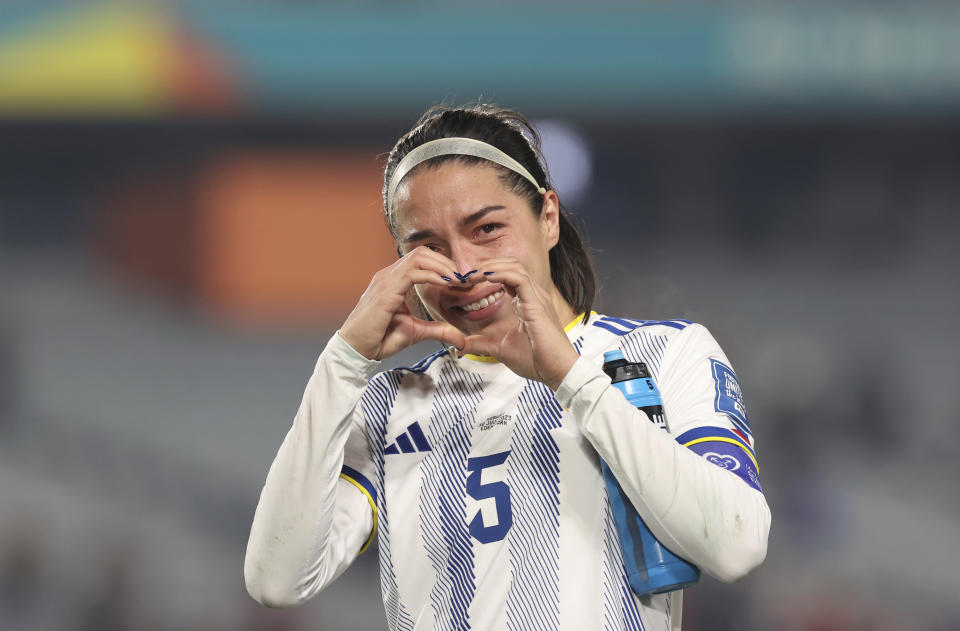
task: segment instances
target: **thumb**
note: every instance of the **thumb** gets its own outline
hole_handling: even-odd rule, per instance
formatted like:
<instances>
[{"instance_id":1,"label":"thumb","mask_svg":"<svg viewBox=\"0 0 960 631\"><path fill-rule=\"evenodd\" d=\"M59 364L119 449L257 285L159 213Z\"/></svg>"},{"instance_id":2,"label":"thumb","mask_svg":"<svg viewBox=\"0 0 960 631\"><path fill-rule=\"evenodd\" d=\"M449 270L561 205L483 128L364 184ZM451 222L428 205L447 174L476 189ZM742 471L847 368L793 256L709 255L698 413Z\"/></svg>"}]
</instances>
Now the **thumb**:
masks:
<instances>
[{"instance_id":1,"label":"thumb","mask_svg":"<svg viewBox=\"0 0 960 631\"><path fill-rule=\"evenodd\" d=\"M429 339L438 340L447 345L451 345L461 348L465 345L465 338L463 333L450 324L445 322L429 321L420 321L417 324L414 334L414 343Z\"/></svg>"},{"instance_id":2,"label":"thumb","mask_svg":"<svg viewBox=\"0 0 960 631\"><path fill-rule=\"evenodd\" d=\"M481 335L473 335L465 337L465 344L461 347L464 353L480 355L495 356L497 349L497 344L491 339Z\"/></svg>"}]
</instances>

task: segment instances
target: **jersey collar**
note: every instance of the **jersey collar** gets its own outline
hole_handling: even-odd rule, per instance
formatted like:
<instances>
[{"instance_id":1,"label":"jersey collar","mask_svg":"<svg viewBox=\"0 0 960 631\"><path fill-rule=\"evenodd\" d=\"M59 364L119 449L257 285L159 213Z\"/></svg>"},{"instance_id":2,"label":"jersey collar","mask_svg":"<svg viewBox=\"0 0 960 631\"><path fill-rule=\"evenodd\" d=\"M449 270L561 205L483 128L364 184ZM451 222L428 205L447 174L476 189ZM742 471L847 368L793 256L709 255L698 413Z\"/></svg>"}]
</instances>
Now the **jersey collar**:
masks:
<instances>
[{"instance_id":1,"label":"jersey collar","mask_svg":"<svg viewBox=\"0 0 960 631\"><path fill-rule=\"evenodd\" d=\"M472 354L468 353L463 355L463 357L474 361L486 363L499 363L499 361L492 356ZM569 334L572 330L584 320L586 313L582 313L575 318L564 327L564 331ZM591 310L590 315L597 315L597 312Z\"/></svg>"}]
</instances>

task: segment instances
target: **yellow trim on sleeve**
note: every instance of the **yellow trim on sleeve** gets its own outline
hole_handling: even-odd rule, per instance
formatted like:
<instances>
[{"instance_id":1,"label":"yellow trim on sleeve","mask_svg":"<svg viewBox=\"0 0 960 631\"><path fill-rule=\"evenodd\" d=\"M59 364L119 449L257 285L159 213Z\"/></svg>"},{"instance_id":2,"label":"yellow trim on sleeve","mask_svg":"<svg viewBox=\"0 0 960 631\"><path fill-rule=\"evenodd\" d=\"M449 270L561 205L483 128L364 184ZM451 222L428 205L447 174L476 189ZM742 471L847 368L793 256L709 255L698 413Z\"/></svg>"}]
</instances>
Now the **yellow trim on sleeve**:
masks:
<instances>
[{"instance_id":1,"label":"yellow trim on sleeve","mask_svg":"<svg viewBox=\"0 0 960 631\"><path fill-rule=\"evenodd\" d=\"M367 499L372 509L373 519L373 526L370 534L358 553L360 554L364 553L374 539L377 530L378 522L378 512L376 504L368 491L360 483L344 473L340 473L340 476L352 484L362 492Z\"/></svg>"},{"instance_id":2,"label":"yellow trim on sleeve","mask_svg":"<svg viewBox=\"0 0 960 631\"><path fill-rule=\"evenodd\" d=\"M463 355L463 357L476 361L490 363L495 363L499 361L491 356L472 354L468 353ZM564 332L568 332L577 325L582 322L586 315L586 313L585 313L579 315L564 327ZM591 315L597 315L597 312L591 311Z\"/></svg>"},{"instance_id":3,"label":"yellow trim on sleeve","mask_svg":"<svg viewBox=\"0 0 960 631\"><path fill-rule=\"evenodd\" d=\"M745 452L750 458L759 473L759 467L756 459L741 443L733 439L725 437L704 437L696 439L684 444L684 447L690 447L693 445L705 442L726 442L735 445Z\"/></svg>"}]
</instances>

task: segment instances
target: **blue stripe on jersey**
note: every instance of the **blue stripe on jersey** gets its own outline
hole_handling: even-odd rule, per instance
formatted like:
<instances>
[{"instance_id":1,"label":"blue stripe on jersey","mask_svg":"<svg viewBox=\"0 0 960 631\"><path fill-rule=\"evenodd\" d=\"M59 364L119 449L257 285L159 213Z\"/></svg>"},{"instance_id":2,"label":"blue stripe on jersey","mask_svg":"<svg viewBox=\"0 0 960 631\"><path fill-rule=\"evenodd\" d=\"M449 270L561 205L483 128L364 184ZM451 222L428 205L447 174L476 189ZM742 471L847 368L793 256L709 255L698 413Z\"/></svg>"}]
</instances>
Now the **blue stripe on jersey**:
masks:
<instances>
[{"instance_id":1,"label":"blue stripe on jersey","mask_svg":"<svg viewBox=\"0 0 960 631\"><path fill-rule=\"evenodd\" d=\"M371 497L371 498L376 505L378 495L374 485L364 476L358 471L344 464L342 467L341 474L345 475L358 484L362 486Z\"/></svg>"},{"instance_id":2,"label":"blue stripe on jersey","mask_svg":"<svg viewBox=\"0 0 960 631\"><path fill-rule=\"evenodd\" d=\"M597 327L602 328L615 334L621 336L625 335L633 329L623 330L616 327L602 320L600 320L593 323L593 326Z\"/></svg>"},{"instance_id":3,"label":"blue stripe on jersey","mask_svg":"<svg viewBox=\"0 0 960 631\"><path fill-rule=\"evenodd\" d=\"M575 349L579 356L580 353L581 355L582 348L584 341L584 339L582 335L573 343L574 350Z\"/></svg>"},{"instance_id":4,"label":"blue stripe on jersey","mask_svg":"<svg viewBox=\"0 0 960 631\"><path fill-rule=\"evenodd\" d=\"M602 603L605 631L620 631L624 629L632 631L644 631L639 611L623 565L620 542L613 516L609 498L605 498L604 554L603 559L603 587Z\"/></svg>"},{"instance_id":5,"label":"blue stripe on jersey","mask_svg":"<svg viewBox=\"0 0 960 631\"><path fill-rule=\"evenodd\" d=\"M692 323L690 320L676 319L659 321L651 320L633 320L606 316L594 322L593 326L602 328L620 336L625 335L637 328L657 325L666 326L682 330Z\"/></svg>"},{"instance_id":6,"label":"blue stripe on jersey","mask_svg":"<svg viewBox=\"0 0 960 631\"><path fill-rule=\"evenodd\" d=\"M418 421L414 421L408 428L409 433L413 440L418 450L422 452L429 451L431 450L430 445L423 433Z\"/></svg>"},{"instance_id":7,"label":"blue stripe on jersey","mask_svg":"<svg viewBox=\"0 0 960 631\"><path fill-rule=\"evenodd\" d=\"M471 445L470 422L481 399L484 384L479 376L466 372L453 362L442 366L436 385L427 437L436 448L428 453L420 465L423 478L419 499L420 530L427 555L435 571L435 578L430 594L436 629L451 631L463 631L470 628L468 613L475 591L474 555L466 519L466 466Z\"/></svg>"},{"instance_id":8,"label":"blue stripe on jersey","mask_svg":"<svg viewBox=\"0 0 960 631\"><path fill-rule=\"evenodd\" d=\"M540 382L529 381L520 394L516 422L511 439L512 458L508 462L508 475L514 498L523 498L523 502L514 502L513 526L507 535L512 578L507 598L507 629L555 631L559 625L559 448L551 433L551 429L560 428L562 409L552 391Z\"/></svg>"},{"instance_id":9,"label":"blue stripe on jersey","mask_svg":"<svg viewBox=\"0 0 960 631\"><path fill-rule=\"evenodd\" d=\"M446 349L442 349L423 358L411 366L407 367L398 367L393 370L408 371L416 373L422 373L429 368L429 367L434 361L448 352Z\"/></svg>"},{"instance_id":10,"label":"blue stripe on jersey","mask_svg":"<svg viewBox=\"0 0 960 631\"><path fill-rule=\"evenodd\" d=\"M682 445L687 445L691 442L714 438L723 441L733 440L740 446L750 454L753 459L756 458L754 448L739 435L728 429L712 426L698 428L692 429L676 437L676 441Z\"/></svg>"},{"instance_id":11,"label":"blue stripe on jersey","mask_svg":"<svg viewBox=\"0 0 960 631\"><path fill-rule=\"evenodd\" d=\"M607 322L614 323L623 327L627 329L632 330L636 328L641 325L641 322L628 320L626 319L609 316L605 316L602 320Z\"/></svg>"},{"instance_id":12,"label":"blue stripe on jersey","mask_svg":"<svg viewBox=\"0 0 960 631\"><path fill-rule=\"evenodd\" d=\"M399 435L396 440L396 444L399 448L402 453L414 453L417 451L413 445L409 437L405 433Z\"/></svg>"},{"instance_id":13,"label":"blue stripe on jersey","mask_svg":"<svg viewBox=\"0 0 960 631\"><path fill-rule=\"evenodd\" d=\"M667 336L655 334L649 331L637 330L631 335L625 336L620 348L624 353L624 357L630 361L640 361L646 364L655 382L659 380L659 372L667 345Z\"/></svg>"},{"instance_id":14,"label":"blue stripe on jersey","mask_svg":"<svg viewBox=\"0 0 960 631\"><path fill-rule=\"evenodd\" d=\"M681 330L685 329L692 322L685 320L672 319L674 320L656 321L646 321L641 326L663 325Z\"/></svg>"},{"instance_id":15,"label":"blue stripe on jersey","mask_svg":"<svg viewBox=\"0 0 960 631\"><path fill-rule=\"evenodd\" d=\"M383 500L384 462L384 446L386 442L386 426L399 388L400 378L397 373L388 372L379 374L371 379L360 401L360 407L365 418L368 443L371 447L376 473L374 485L381 500L378 509L378 541L381 587L388 628L392 631L412 631L415 623L401 601L395 572L393 567L390 546L388 506Z\"/></svg>"}]
</instances>

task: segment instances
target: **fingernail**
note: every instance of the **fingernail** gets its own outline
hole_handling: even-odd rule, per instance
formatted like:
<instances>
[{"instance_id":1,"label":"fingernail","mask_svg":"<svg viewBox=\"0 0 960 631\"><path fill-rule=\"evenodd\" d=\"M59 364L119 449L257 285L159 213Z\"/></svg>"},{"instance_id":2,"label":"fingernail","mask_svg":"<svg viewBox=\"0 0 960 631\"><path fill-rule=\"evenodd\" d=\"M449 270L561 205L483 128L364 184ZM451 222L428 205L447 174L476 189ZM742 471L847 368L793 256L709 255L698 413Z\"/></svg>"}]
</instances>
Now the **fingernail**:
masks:
<instances>
[{"instance_id":1,"label":"fingernail","mask_svg":"<svg viewBox=\"0 0 960 631\"><path fill-rule=\"evenodd\" d=\"M483 274L486 276L492 275L496 272L492 271L485 271Z\"/></svg>"},{"instance_id":2,"label":"fingernail","mask_svg":"<svg viewBox=\"0 0 960 631\"><path fill-rule=\"evenodd\" d=\"M441 275L441 279L447 282L451 282L452 280L451 278L443 275Z\"/></svg>"}]
</instances>

